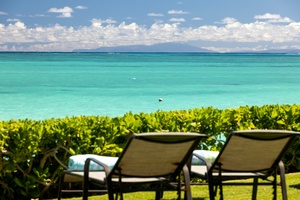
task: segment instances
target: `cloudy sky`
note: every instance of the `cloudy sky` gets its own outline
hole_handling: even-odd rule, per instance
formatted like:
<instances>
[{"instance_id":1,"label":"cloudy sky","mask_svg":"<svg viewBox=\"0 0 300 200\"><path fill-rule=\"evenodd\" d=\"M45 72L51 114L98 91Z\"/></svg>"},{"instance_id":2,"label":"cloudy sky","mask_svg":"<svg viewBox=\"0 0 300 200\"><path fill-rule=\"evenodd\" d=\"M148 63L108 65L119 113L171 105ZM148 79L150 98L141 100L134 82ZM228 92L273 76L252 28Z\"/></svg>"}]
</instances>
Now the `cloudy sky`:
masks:
<instances>
[{"instance_id":1,"label":"cloudy sky","mask_svg":"<svg viewBox=\"0 0 300 200\"><path fill-rule=\"evenodd\" d=\"M169 42L175 42L184 43L211 50L222 52L243 51L275 49L300 49L300 0L184 0L180 1L172 0L0 0L0 51L71 51L75 49L92 49L100 47L106 47L126 45L148 45Z\"/></svg>"}]
</instances>

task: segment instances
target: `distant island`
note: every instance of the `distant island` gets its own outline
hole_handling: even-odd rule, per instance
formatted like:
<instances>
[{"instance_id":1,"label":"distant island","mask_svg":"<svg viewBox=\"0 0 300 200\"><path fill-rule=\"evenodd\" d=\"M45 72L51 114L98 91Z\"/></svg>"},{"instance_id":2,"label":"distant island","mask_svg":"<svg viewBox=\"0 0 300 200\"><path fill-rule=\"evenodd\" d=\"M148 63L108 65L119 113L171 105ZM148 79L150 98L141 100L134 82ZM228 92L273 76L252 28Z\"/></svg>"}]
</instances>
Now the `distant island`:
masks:
<instances>
[{"instance_id":1,"label":"distant island","mask_svg":"<svg viewBox=\"0 0 300 200\"><path fill-rule=\"evenodd\" d=\"M76 49L72 51L75 52L159 52L157 53L164 52L183 52L214 53L219 53L221 52L211 51L204 48L193 46L188 44L178 43L159 43L161 44L145 45L133 45L121 46L105 47L101 47L93 49ZM280 53L287 54L300 54L300 49L268 49L270 50L254 51L248 51L230 52L227 53L277 53L282 54Z\"/></svg>"},{"instance_id":2,"label":"distant island","mask_svg":"<svg viewBox=\"0 0 300 200\"><path fill-rule=\"evenodd\" d=\"M94 49L78 49L72 51L74 52L213 52L202 48L196 47L191 45L178 43L159 43L161 44L147 45L135 45L123 46L105 47L101 47Z\"/></svg>"}]
</instances>

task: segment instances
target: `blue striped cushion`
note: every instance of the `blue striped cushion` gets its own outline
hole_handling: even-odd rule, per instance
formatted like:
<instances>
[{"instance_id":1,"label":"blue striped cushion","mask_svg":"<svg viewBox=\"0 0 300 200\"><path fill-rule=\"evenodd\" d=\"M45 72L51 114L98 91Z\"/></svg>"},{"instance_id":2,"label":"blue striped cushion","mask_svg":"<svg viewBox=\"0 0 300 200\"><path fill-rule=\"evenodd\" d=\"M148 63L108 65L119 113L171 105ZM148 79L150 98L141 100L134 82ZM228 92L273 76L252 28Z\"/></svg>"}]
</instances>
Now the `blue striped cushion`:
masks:
<instances>
[{"instance_id":1,"label":"blue striped cushion","mask_svg":"<svg viewBox=\"0 0 300 200\"><path fill-rule=\"evenodd\" d=\"M114 166L118 159L118 157L101 156L92 154L80 154L72 156L69 159L68 165L69 171L83 171L84 169L85 162L87 158L93 158L100 161L105 164L111 168ZM211 162L215 162L214 161L220 152L214 151L200 150L196 150L193 152L203 157ZM103 171L103 168L99 165L91 161L90 166L90 170L93 171ZM192 165L205 165L205 163L201 160L194 156L192 158Z\"/></svg>"},{"instance_id":2,"label":"blue striped cushion","mask_svg":"<svg viewBox=\"0 0 300 200\"><path fill-rule=\"evenodd\" d=\"M111 168L114 166L118 159L118 157L101 156L92 154L80 154L78 155L70 156L68 164L69 171L83 171L84 169L85 162L87 158L93 158L98 160L107 165ZM102 171L104 170L103 167L102 167L94 162L91 162L90 165L90 170L95 171Z\"/></svg>"}]
</instances>

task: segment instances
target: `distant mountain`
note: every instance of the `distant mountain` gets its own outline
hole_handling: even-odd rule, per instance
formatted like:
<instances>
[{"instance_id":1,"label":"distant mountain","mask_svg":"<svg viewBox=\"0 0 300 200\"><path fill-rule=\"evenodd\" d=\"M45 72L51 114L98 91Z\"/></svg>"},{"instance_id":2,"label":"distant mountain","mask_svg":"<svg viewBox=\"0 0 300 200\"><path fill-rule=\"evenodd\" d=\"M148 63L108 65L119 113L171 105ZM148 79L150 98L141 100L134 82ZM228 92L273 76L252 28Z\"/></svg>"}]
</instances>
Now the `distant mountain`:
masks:
<instances>
[{"instance_id":1,"label":"distant mountain","mask_svg":"<svg viewBox=\"0 0 300 200\"><path fill-rule=\"evenodd\" d=\"M146 45L134 45L124 46L106 47L102 47L94 49L81 49L73 50L73 52L211 52L205 49L196 47L191 45L176 43L160 43L162 44Z\"/></svg>"},{"instance_id":2,"label":"distant mountain","mask_svg":"<svg viewBox=\"0 0 300 200\"><path fill-rule=\"evenodd\" d=\"M269 49L269 50L253 51L242 51L230 52L233 53L238 53L253 54L251 53L258 54L300 54L300 49Z\"/></svg>"},{"instance_id":3,"label":"distant mountain","mask_svg":"<svg viewBox=\"0 0 300 200\"><path fill-rule=\"evenodd\" d=\"M194 52L213 53L217 53L217 52L206 50L208 49L201 48L186 44L176 43L159 43L161 44L147 45L133 45L123 46L105 47L101 47L94 49L76 49L72 51L74 52ZM233 53L259 53L275 53L298 54L300 53L300 49L268 49L270 50L256 51L250 51L230 52Z\"/></svg>"},{"instance_id":4,"label":"distant mountain","mask_svg":"<svg viewBox=\"0 0 300 200\"><path fill-rule=\"evenodd\" d=\"M261 51L258 53L277 53L292 54L300 54L300 49L271 49L269 50Z\"/></svg>"}]
</instances>

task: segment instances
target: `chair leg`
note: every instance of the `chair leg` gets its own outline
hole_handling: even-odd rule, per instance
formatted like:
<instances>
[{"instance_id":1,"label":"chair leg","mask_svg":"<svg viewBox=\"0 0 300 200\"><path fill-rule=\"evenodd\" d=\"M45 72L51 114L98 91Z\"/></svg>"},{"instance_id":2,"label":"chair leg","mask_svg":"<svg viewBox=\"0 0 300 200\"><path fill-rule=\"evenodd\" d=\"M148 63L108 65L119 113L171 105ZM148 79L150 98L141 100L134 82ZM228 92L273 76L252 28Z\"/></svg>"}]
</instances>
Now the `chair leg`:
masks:
<instances>
[{"instance_id":1,"label":"chair leg","mask_svg":"<svg viewBox=\"0 0 300 200\"><path fill-rule=\"evenodd\" d=\"M155 200L160 200L163 196L163 191L164 193L163 189L163 185L161 182L159 185L159 190L155 192Z\"/></svg>"},{"instance_id":2,"label":"chair leg","mask_svg":"<svg viewBox=\"0 0 300 200\"><path fill-rule=\"evenodd\" d=\"M163 194L163 192L161 191L156 191L155 196L155 200L160 200L162 198Z\"/></svg>"},{"instance_id":3,"label":"chair leg","mask_svg":"<svg viewBox=\"0 0 300 200\"><path fill-rule=\"evenodd\" d=\"M257 192L258 182L258 178L254 178L253 183L252 198L252 200L256 200L257 196Z\"/></svg>"},{"instance_id":4,"label":"chair leg","mask_svg":"<svg viewBox=\"0 0 300 200\"><path fill-rule=\"evenodd\" d=\"M192 197L190 183L190 173L188 168L186 164L183 168L184 179L185 187L185 199L190 200L192 200Z\"/></svg>"},{"instance_id":5,"label":"chair leg","mask_svg":"<svg viewBox=\"0 0 300 200\"><path fill-rule=\"evenodd\" d=\"M63 182L65 174L64 171L59 180L58 195L58 200L60 200L62 196L62 191L61 193L62 187Z\"/></svg>"},{"instance_id":6,"label":"chair leg","mask_svg":"<svg viewBox=\"0 0 300 200\"><path fill-rule=\"evenodd\" d=\"M274 180L273 183L273 200L276 200L277 198L277 172L276 174L277 170L276 169L273 175Z\"/></svg>"},{"instance_id":7,"label":"chair leg","mask_svg":"<svg viewBox=\"0 0 300 200\"><path fill-rule=\"evenodd\" d=\"M223 200L223 192L222 177L222 170L221 165L223 164L219 163L218 162L219 169L218 176L219 180L220 194L219 192L220 196L220 200Z\"/></svg>"},{"instance_id":8,"label":"chair leg","mask_svg":"<svg viewBox=\"0 0 300 200\"><path fill-rule=\"evenodd\" d=\"M119 187L119 192L116 193L116 200L118 200L118 196L120 193L120 200L123 200L123 193L122 189L122 185L120 182Z\"/></svg>"},{"instance_id":9,"label":"chair leg","mask_svg":"<svg viewBox=\"0 0 300 200\"><path fill-rule=\"evenodd\" d=\"M282 199L284 200L288 200L287 191L286 182L285 173L285 169L284 165L282 161L280 161L279 164L280 181L280 183L282 194Z\"/></svg>"},{"instance_id":10,"label":"chair leg","mask_svg":"<svg viewBox=\"0 0 300 200\"><path fill-rule=\"evenodd\" d=\"M108 193L108 199L110 200L114 200L114 198L113 193L112 195L109 191Z\"/></svg>"},{"instance_id":11,"label":"chair leg","mask_svg":"<svg viewBox=\"0 0 300 200\"><path fill-rule=\"evenodd\" d=\"M208 173L208 182L209 192L210 200L215 200L215 196L214 185L213 180L212 173Z\"/></svg>"},{"instance_id":12,"label":"chair leg","mask_svg":"<svg viewBox=\"0 0 300 200\"><path fill-rule=\"evenodd\" d=\"M83 200L87 200L88 198L88 192L89 188L88 190L89 184L89 174L88 173L86 174L85 172L84 177L83 192Z\"/></svg>"},{"instance_id":13,"label":"chair leg","mask_svg":"<svg viewBox=\"0 0 300 200\"><path fill-rule=\"evenodd\" d=\"M110 200L114 200L114 195L113 186L110 180L107 180L107 185L108 195L108 199ZM118 199L118 195L119 195L117 190L116 195L116 199Z\"/></svg>"},{"instance_id":14,"label":"chair leg","mask_svg":"<svg viewBox=\"0 0 300 200\"><path fill-rule=\"evenodd\" d=\"M177 184L177 200L180 200L181 198L181 174L178 175Z\"/></svg>"},{"instance_id":15,"label":"chair leg","mask_svg":"<svg viewBox=\"0 0 300 200\"><path fill-rule=\"evenodd\" d=\"M220 200L223 200L224 199L223 194L223 189L222 180L220 183Z\"/></svg>"},{"instance_id":16,"label":"chair leg","mask_svg":"<svg viewBox=\"0 0 300 200\"><path fill-rule=\"evenodd\" d=\"M214 196L216 197L217 196L218 186L216 183L214 190Z\"/></svg>"}]
</instances>

